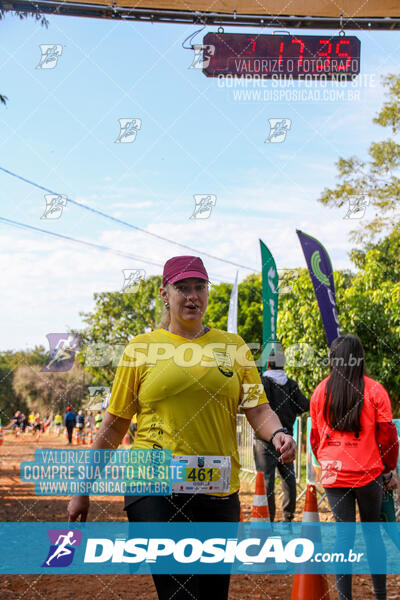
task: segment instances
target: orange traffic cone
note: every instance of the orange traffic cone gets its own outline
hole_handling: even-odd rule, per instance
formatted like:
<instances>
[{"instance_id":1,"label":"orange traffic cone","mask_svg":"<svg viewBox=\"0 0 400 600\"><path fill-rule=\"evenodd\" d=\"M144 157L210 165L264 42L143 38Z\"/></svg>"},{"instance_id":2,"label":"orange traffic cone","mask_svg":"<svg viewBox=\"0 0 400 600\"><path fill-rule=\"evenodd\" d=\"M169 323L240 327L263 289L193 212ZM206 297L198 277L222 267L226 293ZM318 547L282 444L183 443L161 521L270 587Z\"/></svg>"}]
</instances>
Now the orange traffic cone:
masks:
<instances>
[{"instance_id":1,"label":"orange traffic cone","mask_svg":"<svg viewBox=\"0 0 400 600\"><path fill-rule=\"evenodd\" d=\"M255 523L260 522L270 522L270 518L268 505L266 493L265 481L263 472L257 472L255 489L255 493L253 503L251 521Z\"/></svg>"},{"instance_id":2,"label":"orange traffic cone","mask_svg":"<svg viewBox=\"0 0 400 600\"><path fill-rule=\"evenodd\" d=\"M294 577L291 598L291 600L330 600L328 581L325 574L308 574L296 573ZM314 485L307 485L305 503L302 522L305 524L315 522L319 523L319 519L316 488Z\"/></svg>"},{"instance_id":3,"label":"orange traffic cone","mask_svg":"<svg viewBox=\"0 0 400 600\"><path fill-rule=\"evenodd\" d=\"M73 445L77 445L78 443L78 433L77 428L74 428L73 430L72 439L72 443Z\"/></svg>"},{"instance_id":4,"label":"orange traffic cone","mask_svg":"<svg viewBox=\"0 0 400 600\"><path fill-rule=\"evenodd\" d=\"M295 574L292 589L291 600L330 600L329 587L327 579L324 574Z\"/></svg>"},{"instance_id":5,"label":"orange traffic cone","mask_svg":"<svg viewBox=\"0 0 400 600\"><path fill-rule=\"evenodd\" d=\"M267 531L272 532L272 524L271 526L266 490L265 481L263 472L257 472L255 486L255 493L253 498L253 502L250 527L252 532L255 536L259 535L264 537ZM263 564L253 564L251 571L255 573L264 571L265 567ZM242 570L247 573L248 567L244 566L239 567L239 571Z\"/></svg>"},{"instance_id":6,"label":"orange traffic cone","mask_svg":"<svg viewBox=\"0 0 400 600\"><path fill-rule=\"evenodd\" d=\"M89 429L87 437L87 445L90 446L91 446L93 442L93 438L91 429Z\"/></svg>"},{"instance_id":7,"label":"orange traffic cone","mask_svg":"<svg viewBox=\"0 0 400 600\"><path fill-rule=\"evenodd\" d=\"M3 443L3 429L1 425L0 426L0 447Z\"/></svg>"},{"instance_id":8,"label":"orange traffic cone","mask_svg":"<svg viewBox=\"0 0 400 600\"><path fill-rule=\"evenodd\" d=\"M307 485L306 493L305 502L302 521L303 523L314 522L320 522L318 508L316 487L313 485Z\"/></svg>"},{"instance_id":9,"label":"orange traffic cone","mask_svg":"<svg viewBox=\"0 0 400 600\"><path fill-rule=\"evenodd\" d=\"M81 433L81 439L80 443L83 445L87 444L86 443L86 435L84 430L82 430Z\"/></svg>"}]
</instances>

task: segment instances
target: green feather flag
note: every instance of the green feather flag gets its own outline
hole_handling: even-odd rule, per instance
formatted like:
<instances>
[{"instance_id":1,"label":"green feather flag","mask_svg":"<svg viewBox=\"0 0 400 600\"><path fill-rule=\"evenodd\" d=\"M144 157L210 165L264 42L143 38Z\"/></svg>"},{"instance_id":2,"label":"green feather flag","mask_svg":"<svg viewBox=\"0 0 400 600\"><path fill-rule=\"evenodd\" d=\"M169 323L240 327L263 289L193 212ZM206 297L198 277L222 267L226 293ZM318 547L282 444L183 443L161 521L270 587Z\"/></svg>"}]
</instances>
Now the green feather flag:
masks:
<instances>
[{"instance_id":1,"label":"green feather flag","mask_svg":"<svg viewBox=\"0 0 400 600\"><path fill-rule=\"evenodd\" d=\"M263 314L263 350L262 359L263 371L266 370L268 357L272 349L275 349L277 337L278 290L278 275L275 261L268 247L260 240L261 257L262 265L262 292Z\"/></svg>"}]
</instances>

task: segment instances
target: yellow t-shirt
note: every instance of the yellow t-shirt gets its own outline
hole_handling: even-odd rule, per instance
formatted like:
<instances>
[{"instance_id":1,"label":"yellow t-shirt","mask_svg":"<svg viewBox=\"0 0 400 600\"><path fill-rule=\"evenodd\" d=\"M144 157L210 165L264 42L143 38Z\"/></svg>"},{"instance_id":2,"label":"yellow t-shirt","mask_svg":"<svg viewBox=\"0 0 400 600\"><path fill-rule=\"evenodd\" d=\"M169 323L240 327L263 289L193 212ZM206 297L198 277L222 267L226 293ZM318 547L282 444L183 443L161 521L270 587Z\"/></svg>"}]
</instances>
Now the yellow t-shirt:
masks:
<instances>
[{"instance_id":1,"label":"yellow t-shirt","mask_svg":"<svg viewBox=\"0 0 400 600\"><path fill-rule=\"evenodd\" d=\"M129 420L137 413L137 434L133 447L170 449L173 455L231 456L231 473L230 494L239 490L239 473L240 467L236 436L236 417L239 407L249 408L268 402L259 375L249 348L239 335L212 328L208 332L192 341L162 329L136 336L126 347L115 375L108 412Z\"/></svg>"}]
</instances>

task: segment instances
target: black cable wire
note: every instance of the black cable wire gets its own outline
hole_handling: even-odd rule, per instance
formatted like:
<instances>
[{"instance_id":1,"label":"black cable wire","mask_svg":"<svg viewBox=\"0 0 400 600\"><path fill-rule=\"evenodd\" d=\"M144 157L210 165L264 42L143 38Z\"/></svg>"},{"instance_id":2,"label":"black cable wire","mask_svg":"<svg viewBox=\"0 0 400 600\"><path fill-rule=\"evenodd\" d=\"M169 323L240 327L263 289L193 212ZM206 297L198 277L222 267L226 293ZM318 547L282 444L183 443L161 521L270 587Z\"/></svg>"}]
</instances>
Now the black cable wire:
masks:
<instances>
[{"instance_id":1,"label":"black cable wire","mask_svg":"<svg viewBox=\"0 0 400 600\"><path fill-rule=\"evenodd\" d=\"M68 202L108 219L151 236L164 241L186 249L209 258L251 271L252 272L257 272L257 269L242 265L229 260L220 258L206 252L195 249L189 246L164 237L146 230L96 209L90 207L84 204L71 199L64 196ZM62 195L51 190L0 166L0 170L12 176L49 193L59 196Z\"/></svg>"},{"instance_id":2,"label":"black cable wire","mask_svg":"<svg viewBox=\"0 0 400 600\"><path fill-rule=\"evenodd\" d=\"M158 267L163 267L163 263L158 263L130 253L126 253L109 247L109 246L97 244L84 240L77 239L69 236L33 226L15 221L4 217L0 217L0 221L2 222L16 227L30 230L62 239L78 244L87 246L97 250L109 252L123 257L140 261ZM212 279L220 282L224 281L216 277L212 276Z\"/></svg>"}]
</instances>

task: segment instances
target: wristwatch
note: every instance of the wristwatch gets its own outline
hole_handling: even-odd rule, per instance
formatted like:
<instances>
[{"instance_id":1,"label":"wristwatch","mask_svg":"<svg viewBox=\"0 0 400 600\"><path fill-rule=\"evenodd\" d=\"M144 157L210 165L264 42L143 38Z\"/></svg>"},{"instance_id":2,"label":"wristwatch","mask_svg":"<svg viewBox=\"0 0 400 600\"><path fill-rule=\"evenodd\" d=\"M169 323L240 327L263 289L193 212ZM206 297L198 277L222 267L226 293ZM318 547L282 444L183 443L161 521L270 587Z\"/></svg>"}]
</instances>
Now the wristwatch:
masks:
<instances>
[{"instance_id":1,"label":"wristwatch","mask_svg":"<svg viewBox=\"0 0 400 600\"><path fill-rule=\"evenodd\" d=\"M289 432L287 428L285 427L284 427L277 429L272 435L272 436L269 441L269 443L272 443L273 439L277 433L282 432L288 435L289 435Z\"/></svg>"}]
</instances>

